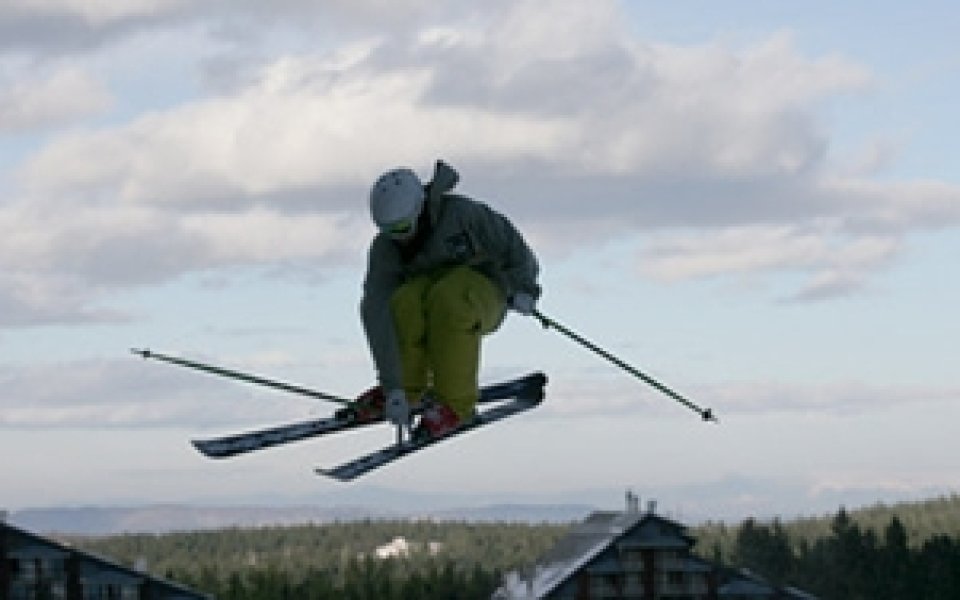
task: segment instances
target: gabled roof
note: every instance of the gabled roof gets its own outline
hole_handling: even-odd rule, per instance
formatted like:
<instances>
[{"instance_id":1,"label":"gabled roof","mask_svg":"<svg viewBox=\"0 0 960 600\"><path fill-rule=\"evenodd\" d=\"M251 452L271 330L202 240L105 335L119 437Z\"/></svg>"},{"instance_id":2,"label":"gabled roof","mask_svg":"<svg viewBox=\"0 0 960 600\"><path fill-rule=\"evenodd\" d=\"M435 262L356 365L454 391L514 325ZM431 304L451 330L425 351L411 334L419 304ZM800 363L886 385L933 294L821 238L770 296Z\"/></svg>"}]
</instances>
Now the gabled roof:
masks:
<instances>
[{"instance_id":1,"label":"gabled roof","mask_svg":"<svg viewBox=\"0 0 960 600\"><path fill-rule=\"evenodd\" d=\"M0 534L7 557L19 560L52 559L65 559L73 555L79 560L80 575L82 580L88 583L133 585L145 581L155 592L161 592L162 596L150 596L171 600L193 600L211 598L209 596L172 582L123 566L103 557L98 556L43 537L4 522L0 522Z\"/></svg>"}]
</instances>

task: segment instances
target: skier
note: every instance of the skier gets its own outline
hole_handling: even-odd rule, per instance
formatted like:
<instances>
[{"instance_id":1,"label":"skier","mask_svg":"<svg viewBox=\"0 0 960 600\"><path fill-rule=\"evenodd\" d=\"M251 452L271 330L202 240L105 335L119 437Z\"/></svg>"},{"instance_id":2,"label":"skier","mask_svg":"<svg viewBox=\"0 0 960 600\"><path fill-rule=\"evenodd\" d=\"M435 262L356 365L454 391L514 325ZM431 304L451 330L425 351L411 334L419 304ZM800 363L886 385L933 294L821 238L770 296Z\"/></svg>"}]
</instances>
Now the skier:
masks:
<instances>
[{"instance_id":1,"label":"skier","mask_svg":"<svg viewBox=\"0 0 960 600\"><path fill-rule=\"evenodd\" d=\"M411 405L418 406L428 388L432 389L435 401L423 412L414 436L441 437L471 420L477 400L481 337L499 328L508 307L524 315L533 315L540 292L537 260L519 232L508 219L481 202L452 192L459 179L458 173L444 161L437 161L432 179L426 186L410 168L396 168L379 177L369 195L371 215L379 231L370 244L360 313L380 385L358 398L358 405L383 407L387 419L402 428L410 425Z\"/></svg>"}]
</instances>

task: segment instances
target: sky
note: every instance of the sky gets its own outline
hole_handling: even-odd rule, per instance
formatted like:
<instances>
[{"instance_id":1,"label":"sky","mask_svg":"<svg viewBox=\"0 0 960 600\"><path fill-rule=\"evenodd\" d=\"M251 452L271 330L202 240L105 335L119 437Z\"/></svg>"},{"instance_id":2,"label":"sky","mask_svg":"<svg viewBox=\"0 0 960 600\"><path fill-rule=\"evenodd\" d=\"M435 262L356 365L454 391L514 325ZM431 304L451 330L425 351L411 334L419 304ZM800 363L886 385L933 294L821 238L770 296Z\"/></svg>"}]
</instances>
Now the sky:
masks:
<instances>
[{"instance_id":1,"label":"sky","mask_svg":"<svg viewBox=\"0 0 960 600\"><path fill-rule=\"evenodd\" d=\"M207 0L9 0L0 5L0 462L0 506L11 510L52 505L365 503L378 508L494 502L580 502L619 508L626 488L687 520L821 514L840 507L934 497L958 491L959 422L960 191L955 148L959 136L960 48L955 39L956 6L947 1L760 2L512 0L426 2L422 0ZM375 378L356 310L372 227L366 200L371 183L386 169L406 165L427 179L439 157L461 172L459 190L512 218L540 258L544 313L718 414L714 425L535 320L514 314L484 344L481 382L490 383L539 369L549 374L546 402L537 410L419 454L348 485L312 473L394 440L387 426L221 461L203 459L188 440L328 415L332 405L136 358L128 349L144 347L290 381L342 396L359 395Z\"/></svg>"}]
</instances>

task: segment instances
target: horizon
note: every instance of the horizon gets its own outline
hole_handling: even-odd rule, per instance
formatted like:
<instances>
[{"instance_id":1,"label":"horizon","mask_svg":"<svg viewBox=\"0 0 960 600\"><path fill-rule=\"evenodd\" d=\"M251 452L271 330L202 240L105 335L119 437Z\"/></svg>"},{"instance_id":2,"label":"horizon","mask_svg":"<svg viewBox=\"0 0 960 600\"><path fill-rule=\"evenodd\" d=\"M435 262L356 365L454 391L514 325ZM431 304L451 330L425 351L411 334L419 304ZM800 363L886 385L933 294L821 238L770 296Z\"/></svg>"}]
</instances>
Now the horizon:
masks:
<instances>
[{"instance_id":1,"label":"horizon","mask_svg":"<svg viewBox=\"0 0 960 600\"><path fill-rule=\"evenodd\" d=\"M957 502L958 494L889 504L874 503L857 506L841 505L832 510L783 518L779 515L750 515L739 519L695 518L663 508L655 498L644 502L638 496L634 505L600 507L578 504L495 503L451 506L433 509L409 507L392 510L370 505L336 505L329 507L310 505L245 505L225 506L172 503L132 506L56 506L27 508L11 512L0 510L0 521L33 532L57 535L107 537L126 535L162 535L186 532L218 532L232 529L287 528L334 525L369 521L382 522L456 522L486 524L507 523L530 524L567 524L584 522L596 514L637 512L658 516L691 528L738 527L749 521L761 524L781 523L786 526L817 520L831 521L842 512L858 523L862 518L877 525L877 510L885 510L904 520L902 513L920 505Z\"/></svg>"},{"instance_id":2,"label":"horizon","mask_svg":"<svg viewBox=\"0 0 960 600\"><path fill-rule=\"evenodd\" d=\"M956 366L960 280L951 276L960 248L960 180L954 158L960 123L954 106L960 64L952 27L958 8L944 1L784 5L738 0L705 10L701 3L600 0L399 2L288 0L266 11L253 2L149 0L117 6L58 0L0 5L0 240L0 454L0 506L165 502L208 503L348 496L386 507L406 497L441 504L451 497L582 500L603 504L613 489L661 498L687 513L795 515L806 507L915 500L957 492L960 386ZM371 183L386 169L407 164L425 179L441 157L461 173L457 191L491 204L515 222L541 261L541 311L718 415L719 425L705 423L674 401L529 318L513 314L484 344L481 384L540 369L548 375L547 398L537 409L405 459L345 487L312 473L392 442L394 432L383 426L211 462L193 451L190 440L328 415L335 406L139 359L128 348L144 347L354 397L375 378L356 310L372 227L365 200Z\"/></svg>"}]
</instances>

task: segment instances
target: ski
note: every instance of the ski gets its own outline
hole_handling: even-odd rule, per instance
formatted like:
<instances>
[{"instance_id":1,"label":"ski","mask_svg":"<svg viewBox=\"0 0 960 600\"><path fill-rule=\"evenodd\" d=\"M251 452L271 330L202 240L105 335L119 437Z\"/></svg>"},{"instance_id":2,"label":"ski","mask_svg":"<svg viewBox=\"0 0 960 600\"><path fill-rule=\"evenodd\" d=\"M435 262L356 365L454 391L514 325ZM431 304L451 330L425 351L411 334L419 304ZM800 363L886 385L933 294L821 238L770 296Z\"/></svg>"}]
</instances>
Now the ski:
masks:
<instances>
[{"instance_id":1,"label":"ski","mask_svg":"<svg viewBox=\"0 0 960 600\"><path fill-rule=\"evenodd\" d=\"M208 439L192 441L193 446L202 454L210 458L226 458L249 452L329 434L339 433L382 422L382 418L363 418L349 408L339 410L331 417L302 421ZM510 381L483 387L480 396L479 403L486 403L535 394L535 390L543 388L545 377L542 373L534 373Z\"/></svg>"},{"instance_id":2,"label":"ski","mask_svg":"<svg viewBox=\"0 0 960 600\"><path fill-rule=\"evenodd\" d=\"M344 482L351 481L374 470L385 466L430 446L449 440L454 437L486 426L536 407L543 401L543 387L547 378L539 373L540 386L530 387L521 394L514 396L511 401L477 413L473 420L446 435L439 438L413 439L400 442L383 448L329 469L317 468L316 473Z\"/></svg>"},{"instance_id":3,"label":"ski","mask_svg":"<svg viewBox=\"0 0 960 600\"><path fill-rule=\"evenodd\" d=\"M361 421L351 416L334 417L314 419L209 439L192 440L192 444L200 453L210 458L224 458L327 434L344 431L379 421Z\"/></svg>"}]
</instances>

